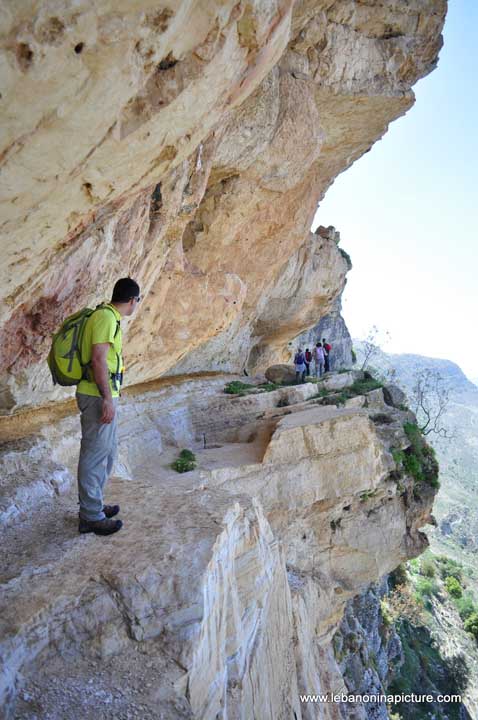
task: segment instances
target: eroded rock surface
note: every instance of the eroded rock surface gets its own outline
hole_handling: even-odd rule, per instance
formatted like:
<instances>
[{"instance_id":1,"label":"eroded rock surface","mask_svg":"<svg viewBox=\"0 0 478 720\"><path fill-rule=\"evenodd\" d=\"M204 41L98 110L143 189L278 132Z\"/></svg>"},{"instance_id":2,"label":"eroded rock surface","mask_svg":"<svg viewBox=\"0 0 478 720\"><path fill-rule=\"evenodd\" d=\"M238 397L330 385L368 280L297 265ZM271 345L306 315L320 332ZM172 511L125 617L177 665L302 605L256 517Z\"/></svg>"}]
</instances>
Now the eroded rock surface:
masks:
<instances>
[{"instance_id":1,"label":"eroded rock surface","mask_svg":"<svg viewBox=\"0 0 478 720\"><path fill-rule=\"evenodd\" d=\"M405 447L408 443L401 424L408 415L385 404L382 389L350 399L350 407L323 406L314 383L238 397L224 395L225 378L181 382L129 398L124 404L120 429L121 458L107 497L121 504L125 527L114 537L78 536L74 487L9 517L2 544L3 555L1 617L2 697L11 714L19 687L16 717L78 717L124 717L134 707L145 718L157 717L158 707L166 718L253 718L268 719L338 717L338 706L300 703L300 693L342 691L346 686L330 642L340 622L346 602L405 559L421 552L427 543L419 528L429 521L434 490L404 477L398 482L390 447ZM51 461L74 473L75 457L70 450L78 435L77 417L44 427L40 437L24 447L9 448L4 461L29 463L34 448L52 447ZM179 476L169 465L183 446L195 449L197 470ZM356 381L358 373L331 375L326 381L330 391ZM37 478L46 483L57 467L39 464ZM58 689L58 677L72 702L66 704ZM99 677L109 685L98 689Z\"/></svg>"},{"instance_id":2,"label":"eroded rock surface","mask_svg":"<svg viewBox=\"0 0 478 720\"><path fill-rule=\"evenodd\" d=\"M248 0L157 2L38 0L20 3L9 0L1 8L1 165L2 254L0 321L1 410L5 411L45 403L53 398L45 360L49 336L68 312L108 297L116 277L130 274L140 281L145 301L127 331L128 383L153 379L166 373L214 369L240 371L282 361L283 345L332 310L343 287L347 264L333 243L308 232L317 204L334 178L371 147L391 122L413 104L412 84L435 67L446 6L445 0L295 0Z\"/></svg>"},{"instance_id":3,"label":"eroded rock surface","mask_svg":"<svg viewBox=\"0 0 478 720\"><path fill-rule=\"evenodd\" d=\"M342 622L333 640L335 656L345 680L347 691L351 695L386 696L391 681L396 675L404 659L401 640L393 624L385 622L381 610L380 601L389 589L385 578L381 583L373 584L362 594L347 603ZM388 720L389 714L385 702L371 701L367 703L349 703L348 712L358 720Z\"/></svg>"}]
</instances>

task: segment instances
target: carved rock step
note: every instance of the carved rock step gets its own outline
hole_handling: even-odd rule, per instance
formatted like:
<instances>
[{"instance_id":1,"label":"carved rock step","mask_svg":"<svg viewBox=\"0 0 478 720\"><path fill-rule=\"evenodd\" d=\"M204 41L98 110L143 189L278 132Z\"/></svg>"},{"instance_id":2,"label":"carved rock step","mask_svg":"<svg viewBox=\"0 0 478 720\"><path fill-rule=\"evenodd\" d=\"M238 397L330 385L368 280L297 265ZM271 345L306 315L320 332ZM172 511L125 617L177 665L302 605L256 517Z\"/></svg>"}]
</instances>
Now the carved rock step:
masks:
<instances>
[{"instance_id":1,"label":"carved rock step","mask_svg":"<svg viewBox=\"0 0 478 720\"><path fill-rule=\"evenodd\" d=\"M308 400L317 394L317 385L310 383L280 388L274 391L243 397L232 396L224 393L225 384L236 376L219 375L211 378L172 378L158 382L158 388L138 395L129 390L122 402L120 410L120 464L116 474L131 476L136 466L144 466L145 458L162 452L163 446L174 445L181 447L203 448L223 442L250 441L254 438L258 419L278 407L295 405ZM59 421L46 424L29 437L4 443L0 449L0 527L16 522L27 513L31 513L43 499L60 495L68 490L75 478L79 443L79 419L76 413ZM361 373L330 374L319 386L329 389L338 389L352 383ZM251 378L252 383L260 382Z\"/></svg>"}]
</instances>

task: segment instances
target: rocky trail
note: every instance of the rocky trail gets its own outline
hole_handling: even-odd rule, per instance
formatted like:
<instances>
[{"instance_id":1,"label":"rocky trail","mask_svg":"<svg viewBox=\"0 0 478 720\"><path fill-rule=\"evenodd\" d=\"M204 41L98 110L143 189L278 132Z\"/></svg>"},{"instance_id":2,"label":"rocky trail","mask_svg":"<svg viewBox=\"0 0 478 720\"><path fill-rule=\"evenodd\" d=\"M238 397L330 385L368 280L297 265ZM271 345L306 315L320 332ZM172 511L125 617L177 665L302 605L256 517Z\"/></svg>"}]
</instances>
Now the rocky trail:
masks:
<instances>
[{"instance_id":1,"label":"rocky trail","mask_svg":"<svg viewBox=\"0 0 478 720\"><path fill-rule=\"evenodd\" d=\"M261 706L261 717L309 717L298 701L298 688L308 686L307 673L319 678L329 664L323 683L343 684L331 657L321 660L347 599L356 592L352 582L360 569L363 585L381 576L405 557L420 551L424 541L417 529L428 519L430 498L410 504L389 477L394 466L387 445L404 443L401 410L385 405L382 389L349 399L345 407L326 405L313 382L240 397L224 395L225 376L168 384L125 400L121 415L119 464L107 487L107 501L121 504L124 528L110 538L78 534L74 474L78 437L77 417L44 427L40 436L3 448L2 461L11 474L4 479L1 582L2 690L7 716L24 719L233 717L234 708L246 706L250 718ZM198 468L180 475L170 467L182 446L194 449ZM352 385L358 373L341 373L322 380L322 394ZM23 506L19 487L12 493L14 479L20 487L25 480L49 490ZM285 659L280 672L268 674L276 687L262 687L263 666L279 655ZM52 468L65 479L53 491L49 478ZM33 450L39 452L35 479L30 470ZM29 477L21 477L22 462L30 467ZM367 517L368 534L356 532Z\"/></svg>"}]
</instances>

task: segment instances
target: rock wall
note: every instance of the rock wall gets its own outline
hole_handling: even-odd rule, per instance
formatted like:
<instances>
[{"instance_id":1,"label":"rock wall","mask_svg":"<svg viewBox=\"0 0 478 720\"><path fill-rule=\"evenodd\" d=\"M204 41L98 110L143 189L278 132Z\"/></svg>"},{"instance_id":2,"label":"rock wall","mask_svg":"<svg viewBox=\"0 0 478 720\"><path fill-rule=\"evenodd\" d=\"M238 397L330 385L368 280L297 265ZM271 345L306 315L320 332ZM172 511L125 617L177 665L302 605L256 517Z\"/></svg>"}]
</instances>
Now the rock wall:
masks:
<instances>
[{"instance_id":1,"label":"rock wall","mask_svg":"<svg viewBox=\"0 0 478 720\"><path fill-rule=\"evenodd\" d=\"M0 11L2 98L0 117L3 130L0 153L3 263L0 278L0 408L5 412L42 404L65 394L52 392L45 361L49 336L68 312L108 297L116 278L129 274L140 282L145 301L127 331L127 368L129 384L174 372L221 367L238 371L278 360L285 343L332 310L343 287L346 266L336 249L310 236L309 228L318 202L334 178L364 153L413 102L412 84L436 66L447 0L369 0L250 0L155 2L40 0L18 3L7 0ZM302 292L300 285L303 276L319 279ZM298 304L291 295L308 296Z\"/></svg>"},{"instance_id":2,"label":"rock wall","mask_svg":"<svg viewBox=\"0 0 478 720\"><path fill-rule=\"evenodd\" d=\"M297 347L313 349L317 342L326 338L327 342L332 345L332 351L329 358L330 370L335 371L352 367L352 340L344 320L341 315L341 298L338 297L329 313L322 318L307 330L291 340L284 351L284 355L290 362ZM327 228L320 226L315 230L315 235L324 239L335 242L337 246L340 242L340 233L331 226ZM348 270L352 269L352 264L349 255L339 247L339 252Z\"/></svg>"}]
</instances>

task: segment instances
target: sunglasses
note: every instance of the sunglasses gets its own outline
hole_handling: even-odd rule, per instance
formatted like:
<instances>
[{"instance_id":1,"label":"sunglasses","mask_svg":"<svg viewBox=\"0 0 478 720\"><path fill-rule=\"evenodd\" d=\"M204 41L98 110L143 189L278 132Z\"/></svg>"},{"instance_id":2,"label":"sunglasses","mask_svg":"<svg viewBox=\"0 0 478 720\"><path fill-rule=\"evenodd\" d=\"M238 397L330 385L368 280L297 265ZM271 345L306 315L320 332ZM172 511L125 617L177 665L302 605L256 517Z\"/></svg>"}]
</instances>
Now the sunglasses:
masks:
<instances>
[{"instance_id":1,"label":"sunglasses","mask_svg":"<svg viewBox=\"0 0 478 720\"><path fill-rule=\"evenodd\" d=\"M137 303L139 303L141 299L141 296L135 296L130 299L136 300Z\"/></svg>"}]
</instances>

